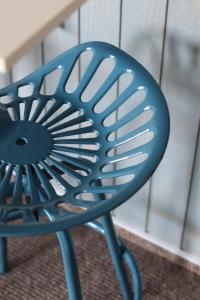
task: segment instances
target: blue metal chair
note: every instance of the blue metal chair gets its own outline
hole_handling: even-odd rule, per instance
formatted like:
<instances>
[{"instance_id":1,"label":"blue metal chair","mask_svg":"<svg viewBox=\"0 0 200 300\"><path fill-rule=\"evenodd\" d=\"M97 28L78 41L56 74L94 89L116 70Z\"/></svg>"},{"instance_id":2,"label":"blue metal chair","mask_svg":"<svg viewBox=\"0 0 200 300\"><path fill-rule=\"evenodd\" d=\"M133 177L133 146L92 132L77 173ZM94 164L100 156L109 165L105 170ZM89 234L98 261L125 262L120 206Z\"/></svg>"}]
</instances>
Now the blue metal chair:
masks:
<instances>
[{"instance_id":1,"label":"blue metal chair","mask_svg":"<svg viewBox=\"0 0 200 300\"><path fill-rule=\"evenodd\" d=\"M138 191L150 177L158 165L164 153L167 144L169 132L169 118L168 109L163 95L159 87L153 78L138 62L121 50L109 44L101 42L91 42L78 45L40 68L25 78L0 90L0 249L0 273L5 274L7 267L7 259L6 238L12 236L27 236L44 234L56 232L61 247L68 290L69 300L78 300L82 298L77 265L72 240L70 236L69 229L77 225L86 224L105 236L119 281L123 298L127 300L133 299L137 300L141 299L141 284L138 270L134 258L121 240L117 238L112 222L110 211L121 204ZM82 101L82 95L101 63L108 57L112 58L115 63L114 69L108 76L92 98L86 101ZM74 92L67 92L65 87L75 64L80 55L87 50L92 51L93 57ZM133 75L133 79L124 91L117 96L115 100L102 111L97 113L96 107L106 93L121 76L128 72ZM128 111L126 115L109 125L105 121L111 114L116 112L133 95L139 90L143 90L145 95L144 99ZM42 94L42 85L48 74L56 70L62 70L61 75L56 89L53 95ZM132 127L131 123L144 113L149 111L153 113L147 121ZM124 266L124 259L130 268L134 289L129 285ZM147 141L131 146L133 142L148 133L152 133L152 138ZM26 86L32 87L32 92L28 95L21 97L19 91ZM124 133L119 136L118 131L125 126L128 126ZM142 156L142 159L135 163L130 159ZM125 177L129 179L121 182L117 179ZM58 192L58 185L62 192ZM61 109L64 104L66 109ZM121 167L116 167L119 162ZM93 221L100 217L99 221Z\"/></svg>"}]
</instances>

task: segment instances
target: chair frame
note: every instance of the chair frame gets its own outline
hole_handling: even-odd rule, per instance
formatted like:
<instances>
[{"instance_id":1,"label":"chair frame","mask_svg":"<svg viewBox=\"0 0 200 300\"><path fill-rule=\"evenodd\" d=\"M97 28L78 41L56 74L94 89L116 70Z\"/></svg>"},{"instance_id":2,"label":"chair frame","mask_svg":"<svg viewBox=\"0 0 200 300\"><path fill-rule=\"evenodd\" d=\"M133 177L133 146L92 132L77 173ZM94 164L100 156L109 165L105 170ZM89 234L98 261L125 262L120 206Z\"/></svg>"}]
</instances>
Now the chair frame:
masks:
<instances>
[{"instance_id":1,"label":"chair frame","mask_svg":"<svg viewBox=\"0 0 200 300\"><path fill-rule=\"evenodd\" d=\"M24 236L37 235L56 232L62 254L68 292L69 300L82 300L82 295L78 269L74 247L69 228L80 225L87 225L105 237L120 285L122 295L124 300L142 300L141 282L137 265L133 256L125 245L116 235L112 221L110 211L124 202L139 190L152 175L162 158L167 145L169 134L169 114L165 98L155 80L137 61L121 50L114 46L103 42L89 42L76 46L40 68L25 78L11 85L0 90L0 98L6 95L12 95L15 99L12 104L19 122L19 104L22 99L18 96L18 88L32 84L34 89L31 99L39 98L39 106L43 109L48 97L40 94L40 89L45 76L57 68L63 69L65 74L61 78L54 96L59 101L55 104L56 108L50 109L42 119L44 123L61 103L65 103L65 94L76 107L85 111L86 116L92 115L96 123L90 127L94 132L96 125L100 133L97 139L102 146L97 154L105 159L93 165L93 175L88 175L89 179L83 179L83 189L94 194L95 200L94 204L75 199L77 204L85 208L84 213L60 212L56 205L63 201L71 204L70 196L74 199L70 193L67 200L65 195L61 197L54 197L50 204L46 202L41 188L46 187L47 193L51 194L52 189L48 190L48 179L41 175L42 171L31 162L33 151L26 154L24 158L18 155L19 165L25 164L26 178L22 178L22 168L18 167L17 175L18 181L23 180L22 185L26 191L26 195L31 196L33 201L25 210L22 206L18 207L15 203L8 206L0 203L0 217L2 221L0 225L0 273L5 274L7 270L7 237L14 236ZM110 172L110 176L115 177L134 173L134 179L127 183L120 186L104 186L102 180L109 178L109 174L102 173L103 163L109 163L113 160L105 156L111 148L126 142L139 134L141 129L136 129L116 141L108 142L108 136L115 130L121 127L129 120L136 117L143 111L150 108L154 111L154 117L146 124L142 128L147 131L152 130L155 136L152 141L136 149L117 156L118 161L136 154L138 150L147 153L149 157L143 163L126 169ZM114 57L117 67L110 75L103 85L89 102L85 103L80 102L81 94L103 60L109 57ZM94 107L101 98L119 77L123 72L132 72L136 75L133 82L104 113L94 115ZM108 114L113 112L139 88L146 89L147 95L143 103L127 114L126 119L122 118L115 124L107 128L102 124ZM89 49L93 49L94 55L92 62L88 67L75 92L70 94L63 89L79 55ZM4 198L10 194L14 187L8 184L12 173L12 165L9 170L5 170L6 174L0 184L0 198ZM74 172L78 168L88 168L88 163L83 160L72 163L64 157L61 166L57 163L61 175L74 164ZM47 152L51 141L48 134L46 138L44 128L38 129L27 118L24 122L37 131L42 133L38 139ZM0 104L0 125L6 128L9 117L6 111L10 104L6 105ZM31 173L30 165L32 164L41 183L37 189L37 182ZM133 288L129 282L124 263L126 263L130 269ZM14 196L19 199L20 195L19 182L15 183ZM61 129L65 126L74 126L76 120L72 120L56 127ZM22 224L5 224L8 222L20 218L24 219ZM43 165L51 176L55 175L54 169ZM68 111L55 118L59 121L69 114ZM0 159L3 154L6 160L10 159L9 153L0 152ZM36 159L42 155L40 149L35 149ZM113 197L105 201L107 192L113 193ZM87 180L95 179L93 185L87 186ZM45 215L49 222L41 222L40 218ZM81 133L85 130L77 129L77 134ZM27 97L22 101L33 101ZM77 120L81 122L84 118L80 116ZM25 112L31 108L28 103ZM37 195L42 203L38 205ZM100 217L100 223L94 220ZM33 138L37 141L37 133ZM15 165L15 157L11 163ZM68 110L73 113L73 107ZM16 138L13 133L10 138ZM36 111L37 118L40 111ZM45 138L46 146L43 137Z\"/></svg>"}]
</instances>

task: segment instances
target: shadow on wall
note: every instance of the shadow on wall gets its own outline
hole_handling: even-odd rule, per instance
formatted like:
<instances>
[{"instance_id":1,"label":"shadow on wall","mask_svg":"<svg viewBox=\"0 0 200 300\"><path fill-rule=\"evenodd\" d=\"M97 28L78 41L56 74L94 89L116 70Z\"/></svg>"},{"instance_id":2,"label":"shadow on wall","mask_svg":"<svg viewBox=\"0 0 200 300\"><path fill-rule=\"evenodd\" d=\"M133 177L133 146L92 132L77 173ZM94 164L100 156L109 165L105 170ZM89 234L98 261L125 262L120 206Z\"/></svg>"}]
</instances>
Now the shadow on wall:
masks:
<instances>
[{"instance_id":1,"label":"shadow on wall","mask_svg":"<svg viewBox=\"0 0 200 300\"><path fill-rule=\"evenodd\" d=\"M176 228L180 235L185 224L197 233L200 229L198 222L197 211L200 216L200 188L192 188L195 183L195 172L190 195L190 181L193 169L193 165L195 152L195 146L198 134L200 114L200 45L175 33L168 33L166 40L163 72L162 89L166 97L170 112L171 120L171 132L168 147L165 155L154 177L152 189L152 196L149 214L149 231L155 231L160 236L167 234L171 235L171 229ZM158 81L161 57L161 53L160 48L162 39L160 34L151 34L157 30L145 33L130 43L127 48L134 50L129 53L137 58L143 64ZM156 225L151 226L157 222L161 224L160 228L155 229ZM185 222L185 211L187 216L187 222ZM200 168L200 165L196 164L196 168ZM196 151L200 153L200 148ZM192 216L188 215L191 211Z\"/></svg>"},{"instance_id":2,"label":"shadow on wall","mask_svg":"<svg viewBox=\"0 0 200 300\"><path fill-rule=\"evenodd\" d=\"M168 37L169 41L169 48L167 52L166 63L170 65L170 71L166 79L173 82L176 85L180 86L190 92L192 96L199 98L200 92L200 86L199 82L200 74L200 45L195 44L176 36L172 35Z\"/></svg>"},{"instance_id":3,"label":"shadow on wall","mask_svg":"<svg viewBox=\"0 0 200 300\"><path fill-rule=\"evenodd\" d=\"M199 97L200 93L200 86L199 82L200 70L200 44L192 42L177 34L173 33L174 34L168 34L166 42L165 55L164 62L164 75L168 76L164 79L172 82L173 84L178 85L185 89L189 90L195 95ZM160 49L161 47L162 36L158 33L153 35L148 33L144 33L138 37L127 46L127 49L134 49L128 52L140 62L140 57L143 58L141 62L158 81L160 69L161 53ZM152 30L152 32L156 32L156 30ZM165 72L166 68L168 72ZM134 55L136 52L137 56Z\"/></svg>"}]
</instances>

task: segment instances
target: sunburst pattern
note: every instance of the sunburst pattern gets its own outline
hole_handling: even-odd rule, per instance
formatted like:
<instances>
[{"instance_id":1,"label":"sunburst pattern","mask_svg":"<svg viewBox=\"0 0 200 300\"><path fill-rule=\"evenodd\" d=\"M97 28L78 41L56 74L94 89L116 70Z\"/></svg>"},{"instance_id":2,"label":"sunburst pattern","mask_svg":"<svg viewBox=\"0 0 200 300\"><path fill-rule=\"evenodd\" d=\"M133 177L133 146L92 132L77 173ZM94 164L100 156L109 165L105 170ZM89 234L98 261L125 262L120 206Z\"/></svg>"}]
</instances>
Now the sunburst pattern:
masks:
<instances>
[{"instance_id":1,"label":"sunburst pattern","mask_svg":"<svg viewBox=\"0 0 200 300\"><path fill-rule=\"evenodd\" d=\"M153 172L162 157L167 142L169 127L168 110L163 96L154 80L141 65L123 52L113 46L103 43L87 43L78 46L60 56L19 82L0 90L1 113L0 118L0 200L2 231L14 230L16 234L27 227L34 233L38 224L43 232L51 231L90 220L120 204L141 187ZM73 92L67 92L65 87L71 79L75 64L84 51L92 51L92 58L78 85ZM83 91L86 96L87 88L104 61L109 58L114 61L114 67L101 83L95 94L90 97L82 99ZM126 88L114 99L105 105L104 97L113 86L120 83L120 77L125 74L132 74L132 79ZM56 71L60 71L54 91L46 94L44 87L48 82L48 75ZM57 215L56 225L52 226L42 215L52 213ZM17 214L23 225L23 229L19 225L10 225L8 221ZM24 95L22 90L28 90Z\"/></svg>"}]
</instances>

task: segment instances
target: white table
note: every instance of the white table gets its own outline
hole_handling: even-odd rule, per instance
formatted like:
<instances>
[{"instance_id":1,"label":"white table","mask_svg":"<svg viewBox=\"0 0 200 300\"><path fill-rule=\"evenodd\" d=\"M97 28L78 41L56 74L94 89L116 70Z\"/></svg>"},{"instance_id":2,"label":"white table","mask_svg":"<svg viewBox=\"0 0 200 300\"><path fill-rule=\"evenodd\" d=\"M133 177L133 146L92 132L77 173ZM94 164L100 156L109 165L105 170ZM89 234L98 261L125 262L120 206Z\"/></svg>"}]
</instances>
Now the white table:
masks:
<instances>
[{"instance_id":1,"label":"white table","mask_svg":"<svg viewBox=\"0 0 200 300\"><path fill-rule=\"evenodd\" d=\"M37 43L45 37L47 33L60 24L74 11L80 7L80 5L86 0L9 0L0 0L0 73L6 73L19 58L21 57Z\"/></svg>"}]
</instances>

